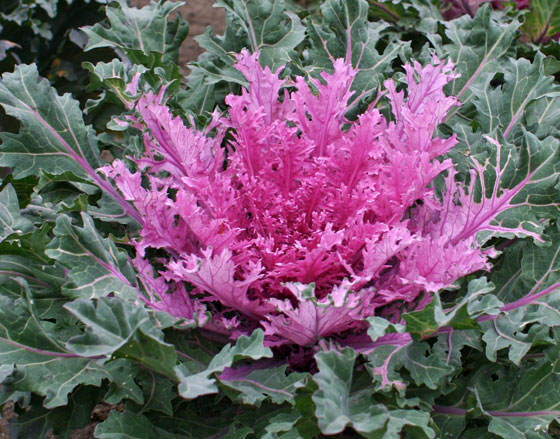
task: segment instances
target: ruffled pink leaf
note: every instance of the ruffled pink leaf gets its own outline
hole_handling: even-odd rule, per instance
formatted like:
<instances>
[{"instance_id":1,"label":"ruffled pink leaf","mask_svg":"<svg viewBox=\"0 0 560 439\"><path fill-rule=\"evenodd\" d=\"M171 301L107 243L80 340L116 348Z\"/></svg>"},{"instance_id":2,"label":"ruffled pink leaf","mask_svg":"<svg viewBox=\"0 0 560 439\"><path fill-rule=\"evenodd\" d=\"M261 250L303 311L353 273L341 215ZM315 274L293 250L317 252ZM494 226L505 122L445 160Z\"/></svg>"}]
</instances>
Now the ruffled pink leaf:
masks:
<instances>
[{"instance_id":1,"label":"ruffled pink leaf","mask_svg":"<svg viewBox=\"0 0 560 439\"><path fill-rule=\"evenodd\" d=\"M330 295L320 300L316 300L314 296L314 285L305 285L297 283L285 284L297 301L297 307L294 307L290 301L273 299L271 303L275 304L280 314L267 314L267 322L262 323L265 328L265 335L279 337L299 345L307 345L314 344L321 338L344 331L354 326L360 326L360 319L361 304L358 295L351 291L351 284L344 282L334 288Z\"/></svg>"},{"instance_id":2,"label":"ruffled pink leaf","mask_svg":"<svg viewBox=\"0 0 560 439\"><path fill-rule=\"evenodd\" d=\"M214 299L227 306L240 311L245 315L255 318L262 318L272 307L271 305L259 303L259 301L251 300L248 295L248 289L251 284L260 277L262 268L259 264L253 265L241 280L236 279L236 269L230 250L224 250L219 254L214 254L210 248L202 251L202 257L191 255L178 261L170 262L165 276L169 278L179 278L192 284L202 293L207 293Z\"/></svg>"},{"instance_id":3,"label":"ruffled pink leaf","mask_svg":"<svg viewBox=\"0 0 560 439\"><path fill-rule=\"evenodd\" d=\"M152 267L147 260L137 257L133 262L138 274L138 280L143 287L147 296L141 295L140 298L148 305L157 310L164 311L177 318L185 319L189 322L196 323L200 325L205 325L208 321L208 316L204 307L201 303L192 299L186 289L182 282L177 283L173 282L171 284L165 281L164 277L154 277L154 272Z\"/></svg>"},{"instance_id":4,"label":"ruffled pink leaf","mask_svg":"<svg viewBox=\"0 0 560 439\"><path fill-rule=\"evenodd\" d=\"M303 132L305 136L313 141L315 154L319 156L323 156L328 145L342 136L340 125L346 121L344 115L348 108L348 102L354 93L349 89L357 72L350 64L341 59L337 59L334 63L334 72L330 74L323 72L321 76L322 80L312 78L308 80L315 90L308 87L304 78L298 77L296 81L297 91L291 95L295 110L295 116L293 120Z\"/></svg>"}]
</instances>

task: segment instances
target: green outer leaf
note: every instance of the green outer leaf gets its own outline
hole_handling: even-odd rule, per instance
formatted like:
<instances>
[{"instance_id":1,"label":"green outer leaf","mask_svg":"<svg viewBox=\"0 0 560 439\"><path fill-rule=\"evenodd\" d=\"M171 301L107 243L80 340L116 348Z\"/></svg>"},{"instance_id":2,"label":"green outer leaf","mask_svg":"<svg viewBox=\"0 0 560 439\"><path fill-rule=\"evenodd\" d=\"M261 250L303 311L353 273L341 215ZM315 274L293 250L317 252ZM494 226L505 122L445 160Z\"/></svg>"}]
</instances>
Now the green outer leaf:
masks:
<instances>
[{"instance_id":1,"label":"green outer leaf","mask_svg":"<svg viewBox=\"0 0 560 439\"><path fill-rule=\"evenodd\" d=\"M443 55L448 53L455 66L455 71L461 75L448 86L447 92L451 95L460 97L464 105L474 97L472 86L493 77L496 71L501 71L501 61L508 52L513 41L520 23L515 19L510 18L503 11L493 11L490 4L483 4L478 9L474 19L466 15L451 21L445 21L446 35L452 42L443 46Z\"/></svg>"},{"instance_id":2,"label":"green outer leaf","mask_svg":"<svg viewBox=\"0 0 560 439\"><path fill-rule=\"evenodd\" d=\"M412 335L420 339L436 331L440 328L446 326L450 326L456 329L464 329L479 328L474 318L482 314L497 314L499 311L499 307L504 304L488 293L494 290L494 285L487 282L486 277L470 280L465 296L455 305L451 311L445 311L438 294L434 295L433 299L424 309L404 314L403 317L406 322L406 330Z\"/></svg>"},{"instance_id":3,"label":"green outer leaf","mask_svg":"<svg viewBox=\"0 0 560 439\"><path fill-rule=\"evenodd\" d=\"M5 380L4 384L21 391L29 391L46 397L43 405L47 408L51 408L68 405L68 395L78 385L85 384L100 386L103 379L111 378L109 373L94 360L77 358L54 357L27 351L0 340L0 364L15 364L15 373Z\"/></svg>"},{"instance_id":4,"label":"green outer leaf","mask_svg":"<svg viewBox=\"0 0 560 439\"><path fill-rule=\"evenodd\" d=\"M504 73L504 85L496 88L491 87L491 76L471 87L475 95L473 102L478 111L475 119L481 126L483 132L493 136L499 129L507 137L513 132L517 126L524 124L525 113L528 105L536 101L547 98L560 98L560 86L554 83L553 76L545 75L544 68L544 56L538 51L532 63L524 58L515 60L510 58L502 64L501 68Z\"/></svg>"},{"instance_id":5,"label":"green outer leaf","mask_svg":"<svg viewBox=\"0 0 560 439\"><path fill-rule=\"evenodd\" d=\"M65 308L86 325L86 334L71 338L66 345L68 349L82 356L108 356L130 358L135 360L161 374L175 379L174 369L177 359L173 346L163 341L163 335L142 305L124 301L117 298L103 298L97 300L96 304L89 300L79 299L65 305Z\"/></svg>"},{"instance_id":6,"label":"green outer leaf","mask_svg":"<svg viewBox=\"0 0 560 439\"><path fill-rule=\"evenodd\" d=\"M409 371L412 378L417 385L424 385L431 389L437 389L444 386L446 379L450 378L455 369L452 365L448 364L444 351L435 351L429 347L428 343L413 343L402 351L403 362L405 366Z\"/></svg>"},{"instance_id":7,"label":"green outer leaf","mask_svg":"<svg viewBox=\"0 0 560 439\"><path fill-rule=\"evenodd\" d=\"M127 85L133 81L137 75L142 75L148 70L145 66L136 64L132 65L128 65L118 59L114 59L110 62L99 62L94 65L89 62L85 62L81 65L91 73L91 81L88 88L91 90L98 90L105 88L109 90L115 98L113 101L133 104L132 96L126 90ZM92 107L91 101L88 101L88 112ZM98 105L99 101L94 101Z\"/></svg>"},{"instance_id":8,"label":"green outer leaf","mask_svg":"<svg viewBox=\"0 0 560 439\"><path fill-rule=\"evenodd\" d=\"M371 387L351 393L351 389L356 352L347 348L341 351L318 352L315 356L319 370L313 378L318 387L312 398L316 408L315 412L321 432L327 435L341 433L347 426L351 426L366 437L389 439L399 439L403 428L408 425L416 427L417 438L434 438L434 432L428 425L430 418L429 413L421 410L413 410L391 409L386 405L377 403L372 397L375 390Z\"/></svg>"},{"instance_id":9,"label":"green outer leaf","mask_svg":"<svg viewBox=\"0 0 560 439\"><path fill-rule=\"evenodd\" d=\"M15 281L18 277L25 279L34 293L49 291L57 291L65 281L65 275L63 266L53 265L48 265L50 261L46 257L43 252L45 244L51 240L48 234L50 228L48 225L41 229L34 229L32 233L24 236L21 236L16 245L8 245L0 250L0 289L4 288L8 289L10 285L18 291L22 288L13 285ZM19 292L14 294L18 296Z\"/></svg>"},{"instance_id":10,"label":"green outer leaf","mask_svg":"<svg viewBox=\"0 0 560 439\"><path fill-rule=\"evenodd\" d=\"M544 97L528 104L525 115L526 128L540 139L542 139L550 135L558 138L560 137L560 99L556 98Z\"/></svg>"},{"instance_id":11,"label":"green outer leaf","mask_svg":"<svg viewBox=\"0 0 560 439\"><path fill-rule=\"evenodd\" d=\"M184 3L168 1L164 3L154 2L140 9L127 6L125 2L121 2L115 7L107 6L106 13L110 25L108 29L99 23L82 28L88 37L88 42L85 49L86 51L98 48L107 47L124 50L130 56L130 51L137 51L145 55L155 52L164 55L163 62L177 62L178 49L188 32L188 24L180 18L170 24L170 15Z\"/></svg>"},{"instance_id":12,"label":"green outer leaf","mask_svg":"<svg viewBox=\"0 0 560 439\"><path fill-rule=\"evenodd\" d=\"M96 439L172 439L177 436L161 429L157 428L150 422L148 418L140 414L136 414L130 411L118 412L113 410L105 421L96 426L94 435Z\"/></svg>"},{"instance_id":13,"label":"green outer leaf","mask_svg":"<svg viewBox=\"0 0 560 439\"><path fill-rule=\"evenodd\" d=\"M465 429L467 423L466 422L465 416L459 416L452 414L445 414L434 413L432 416L432 420L438 427L440 436L435 437L449 438L450 439L459 438L463 439L465 437L460 435ZM478 439L484 439L482 436Z\"/></svg>"},{"instance_id":14,"label":"green outer leaf","mask_svg":"<svg viewBox=\"0 0 560 439\"><path fill-rule=\"evenodd\" d=\"M369 6L366 0L328 0L321 4L321 14L319 19L315 21L313 15L307 22L310 41L311 45L309 59L312 63L308 68L312 73L316 70L332 69L332 59L341 58L348 59L359 70L352 87L358 93L353 98L363 95L371 94L380 84L385 73L390 70L392 61L398 56L405 54L409 49L409 42L398 41L391 41L381 55L374 46L382 39L381 33L389 26L383 22L368 22L368 10Z\"/></svg>"},{"instance_id":15,"label":"green outer leaf","mask_svg":"<svg viewBox=\"0 0 560 439\"><path fill-rule=\"evenodd\" d=\"M118 223L126 225L127 229L131 234L136 232L140 228L140 224L132 217L129 214L118 201L104 192L97 201L97 205L87 204L87 213L94 218L105 222L114 223Z\"/></svg>"},{"instance_id":16,"label":"green outer leaf","mask_svg":"<svg viewBox=\"0 0 560 439\"><path fill-rule=\"evenodd\" d=\"M57 439L75 439L75 430L83 427L91 422L91 414L96 404L100 403L104 390L90 386L81 386L69 395L69 405L48 410L43 407L42 402L43 398L36 395L31 399L31 403L28 409L9 420L9 439L47 438L49 430L56 435Z\"/></svg>"},{"instance_id":17,"label":"green outer leaf","mask_svg":"<svg viewBox=\"0 0 560 439\"><path fill-rule=\"evenodd\" d=\"M382 431L373 433L370 437L380 437L383 439L401 439L403 436L402 431L404 427L409 426L415 427L414 431L415 437L422 438L435 438L435 433L429 425L431 420L429 413L421 410L389 410L381 404L378 408L379 413L386 417L386 423ZM372 429L371 424L376 425L370 419L369 415L366 415L361 423L355 420L354 425L357 431L367 433Z\"/></svg>"},{"instance_id":18,"label":"green outer leaf","mask_svg":"<svg viewBox=\"0 0 560 439\"><path fill-rule=\"evenodd\" d=\"M22 124L19 134L0 132L0 166L12 167L14 178L22 178L31 175L39 175L40 170L55 174L70 171L80 177L91 177L94 169L101 165L95 135L90 127L86 128L78 102L68 94L59 97L54 88L45 80L39 77L36 66L32 65L18 65L13 73L3 73L0 85L0 103L8 114L20 120Z\"/></svg>"},{"instance_id":19,"label":"green outer leaf","mask_svg":"<svg viewBox=\"0 0 560 439\"><path fill-rule=\"evenodd\" d=\"M560 231L552 229L545 235L551 245L544 247L539 247L528 241L520 242L504 251L503 259L491 274L491 278L497 285L496 294L502 301L512 303L526 296L548 291L550 292L520 307L501 314L497 319L482 322L483 338L486 344L486 355L489 360L496 361L499 349L508 349L508 358L518 365L534 344L550 343L549 328L560 326L560 294L558 285L560 284Z\"/></svg>"},{"instance_id":20,"label":"green outer leaf","mask_svg":"<svg viewBox=\"0 0 560 439\"><path fill-rule=\"evenodd\" d=\"M175 382L161 375L155 374L148 370L144 370L134 378L142 388L145 403L142 406L142 411L155 411L160 412L168 416L173 416L174 412L172 402L177 396L177 386Z\"/></svg>"},{"instance_id":21,"label":"green outer leaf","mask_svg":"<svg viewBox=\"0 0 560 439\"><path fill-rule=\"evenodd\" d=\"M190 82L188 91L184 90L179 91L175 97L178 106L188 114L191 112L195 115L211 114L216 104L215 89L215 85L211 84L205 84L204 78L200 78L197 82Z\"/></svg>"},{"instance_id":22,"label":"green outer leaf","mask_svg":"<svg viewBox=\"0 0 560 439\"><path fill-rule=\"evenodd\" d=\"M513 417L493 417L490 422L488 428L489 432L493 433L505 439L537 439L548 438L555 439L555 438L547 434L548 426L551 421L551 417L543 416L528 416L523 418Z\"/></svg>"},{"instance_id":23,"label":"green outer leaf","mask_svg":"<svg viewBox=\"0 0 560 439\"><path fill-rule=\"evenodd\" d=\"M182 364L174 369L179 379L179 394L186 399L193 399L200 396L219 392L214 380L211 376L216 373L222 372L236 361L240 359L249 358L255 360L272 357L272 351L267 347L263 347L264 335L262 329L257 329L252 333L250 337L242 336L237 339L236 344L232 346L229 344L223 347L212 359L205 370L195 374L191 374L186 365Z\"/></svg>"},{"instance_id":24,"label":"green outer leaf","mask_svg":"<svg viewBox=\"0 0 560 439\"><path fill-rule=\"evenodd\" d=\"M392 323L385 319L381 317L377 316L373 316L366 319L369 325L367 333L373 343L379 338L386 334L390 333L399 332L397 333L404 332L404 326L400 324L396 323Z\"/></svg>"},{"instance_id":25,"label":"green outer leaf","mask_svg":"<svg viewBox=\"0 0 560 439\"><path fill-rule=\"evenodd\" d=\"M529 294L538 293L560 281L560 231L549 227L545 236L549 245L545 246L537 246L528 240L520 241L504 250L502 259L492 272L489 277L496 286L496 295L504 302L512 302Z\"/></svg>"},{"instance_id":26,"label":"green outer leaf","mask_svg":"<svg viewBox=\"0 0 560 439\"><path fill-rule=\"evenodd\" d=\"M474 392L479 405L485 415L491 418L489 427L490 431L506 439L522 439L548 437L543 435L552 419L560 419L560 403L558 396L560 389L560 361L558 357L558 350L554 350L554 361L547 358L535 365L527 363L520 368L506 368L496 365L481 369L474 379Z\"/></svg>"},{"instance_id":27,"label":"green outer leaf","mask_svg":"<svg viewBox=\"0 0 560 439\"><path fill-rule=\"evenodd\" d=\"M3 367L12 366L14 373L3 381L3 386L19 391L30 391L46 397L44 406L50 408L66 405L68 395L77 385L86 384L100 386L102 379L110 378L109 373L93 359L78 358L63 347L64 339L76 332L75 321L65 327L68 317L64 313L58 296L47 296L42 292L32 291L24 280L20 278L19 282L20 290L9 293L0 288L0 363ZM51 320L56 317L56 324Z\"/></svg>"},{"instance_id":28,"label":"green outer leaf","mask_svg":"<svg viewBox=\"0 0 560 439\"><path fill-rule=\"evenodd\" d=\"M0 192L0 242L2 241L11 235L29 232L33 226L30 220L20 215L20 211L19 204L16 192L14 188L10 183Z\"/></svg>"},{"instance_id":29,"label":"green outer leaf","mask_svg":"<svg viewBox=\"0 0 560 439\"><path fill-rule=\"evenodd\" d=\"M20 179L30 175L38 175L42 172L53 174L62 174L70 171L79 178L91 180L117 201L130 216L139 221L139 216L135 209L121 197L112 185L97 174L96 170L101 164L96 135L92 128L85 126L79 104L70 94L59 96L54 88L50 86L47 80L40 78L35 65L18 65L12 73L4 73L0 82L0 103L7 114L16 118L22 123L18 134L0 132L0 167L11 167L13 178Z\"/></svg>"},{"instance_id":30,"label":"green outer leaf","mask_svg":"<svg viewBox=\"0 0 560 439\"><path fill-rule=\"evenodd\" d=\"M226 27L224 36L215 36L210 28L194 39L206 52L194 63L190 65L192 73L189 77L189 88L192 94L187 104L204 108L207 95L215 93L211 85L222 81L246 85L246 80L240 72L233 68L234 54L239 52L244 48L248 48L252 51L260 50L260 62L275 71L290 61L293 50L305 39L305 29L298 16L287 9L285 0L217 0L215 6L224 8L226 12Z\"/></svg>"},{"instance_id":31,"label":"green outer leaf","mask_svg":"<svg viewBox=\"0 0 560 439\"><path fill-rule=\"evenodd\" d=\"M98 232L92 219L86 214L81 212L83 227L73 226L70 216L60 215L57 219L54 231L55 237L45 251L47 255L69 268L68 281L63 291L65 295L73 298L84 297L92 298L105 296L111 293L116 293L122 297L133 299L137 297L138 291L133 284L135 277L134 272L128 261L126 253L117 249L114 243L109 239L102 237Z\"/></svg>"},{"instance_id":32,"label":"green outer leaf","mask_svg":"<svg viewBox=\"0 0 560 439\"><path fill-rule=\"evenodd\" d=\"M553 343L549 335L549 328L560 326L560 288L556 288L557 292L536 300L530 305L508 312L496 319L481 323L484 334L482 338L486 344L486 355L489 360L497 361L497 351L508 348L508 358L514 363L519 365L524 356L528 353L532 346L536 344Z\"/></svg>"},{"instance_id":33,"label":"green outer leaf","mask_svg":"<svg viewBox=\"0 0 560 439\"><path fill-rule=\"evenodd\" d=\"M521 145L514 145L500 137L500 145L494 140L488 137L486 142L475 143L471 156L476 162L477 173L473 196L474 200L480 202L483 181L484 185L484 199L481 205L486 207L486 211L471 223L470 230L482 224L484 219L491 215L495 217L490 221L488 229L477 233L478 243L483 244L495 236L510 238L531 236L536 241L543 242L542 234L549 218L556 218L560 212L560 202L554 190L560 176L560 141L550 136L542 141L525 130ZM495 214L501 209L501 213Z\"/></svg>"},{"instance_id":34,"label":"green outer leaf","mask_svg":"<svg viewBox=\"0 0 560 439\"><path fill-rule=\"evenodd\" d=\"M307 376L305 373L294 373L286 374L287 365L270 368L256 369L244 371L242 366L236 370L235 368L227 374L218 376L220 383L227 387L240 392L238 399L245 404L255 405L260 406L263 401L268 399L275 404L282 404L286 402L293 404L295 403L295 393L298 388L302 387Z\"/></svg>"},{"instance_id":35,"label":"green outer leaf","mask_svg":"<svg viewBox=\"0 0 560 439\"><path fill-rule=\"evenodd\" d=\"M484 333L482 338L486 345L486 355L489 360L493 361L497 361L497 354L499 350L507 348L509 360L518 365L531 348L534 342L551 341L548 336L548 327L544 327L539 325L531 328L527 334L523 332L525 328L533 322L525 319L526 310L521 309L510 312L496 320L490 320L480 324Z\"/></svg>"},{"instance_id":36,"label":"green outer leaf","mask_svg":"<svg viewBox=\"0 0 560 439\"><path fill-rule=\"evenodd\" d=\"M51 295L44 296L30 289L29 285L23 278L19 278L11 285L19 289L0 289L0 341L10 343L18 348L27 348L32 351L45 350L53 351L55 355L66 351L56 332L56 324L51 321L45 321L44 318L52 317L51 312L56 313L60 311L60 299Z\"/></svg>"},{"instance_id":37,"label":"green outer leaf","mask_svg":"<svg viewBox=\"0 0 560 439\"><path fill-rule=\"evenodd\" d=\"M115 360L105 363L106 368L111 376L111 382L108 390L103 399L107 404L117 404L124 399L128 399L138 404L144 404L144 396L141 389L134 380L140 371L138 365L127 359L120 358Z\"/></svg>"},{"instance_id":38,"label":"green outer leaf","mask_svg":"<svg viewBox=\"0 0 560 439\"><path fill-rule=\"evenodd\" d=\"M65 183L72 189L78 189L85 194L90 195L95 195L98 191L98 189L90 180L77 177L72 172L66 172L59 174L50 174L42 170L39 175L39 180L35 187L34 192L39 193L44 197L48 197L50 199L55 198L50 193L53 187L58 184Z\"/></svg>"},{"instance_id":39,"label":"green outer leaf","mask_svg":"<svg viewBox=\"0 0 560 439\"><path fill-rule=\"evenodd\" d=\"M318 420L319 427L324 434L336 434L342 432L351 421L351 416L349 402L356 353L351 349L346 349L339 351L320 352L315 356L319 372L314 375L313 379L318 386L318 390L314 393L312 398L316 408L316 416Z\"/></svg>"},{"instance_id":40,"label":"green outer leaf","mask_svg":"<svg viewBox=\"0 0 560 439\"><path fill-rule=\"evenodd\" d=\"M232 19L245 33L252 52L259 51L261 55L260 62L274 70L288 62L290 58L290 52L305 38L305 30L297 15L287 10L284 0L217 0L214 6L223 7Z\"/></svg>"},{"instance_id":41,"label":"green outer leaf","mask_svg":"<svg viewBox=\"0 0 560 439\"><path fill-rule=\"evenodd\" d=\"M397 390L404 390L411 378L416 386L425 386L430 389L434 390L444 386L451 378L456 371L457 365L447 361L448 349L453 349L451 356L459 356L458 350L463 346L461 338L454 336L450 346L447 335L440 336L445 338L445 349L440 345L433 349L427 342L413 342L405 346L397 346L387 345L378 347L368 355L370 369L375 381L379 383L379 388L384 390L388 387L394 386ZM398 371L403 367L407 368L410 378L406 379Z\"/></svg>"},{"instance_id":42,"label":"green outer leaf","mask_svg":"<svg viewBox=\"0 0 560 439\"><path fill-rule=\"evenodd\" d=\"M283 412L271 418L270 419L268 424L265 428L266 433L260 439L303 439L296 427L296 423L300 420L302 414L292 409L291 411ZM278 435L278 433L287 433L285 434Z\"/></svg>"},{"instance_id":43,"label":"green outer leaf","mask_svg":"<svg viewBox=\"0 0 560 439\"><path fill-rule=\"evenodd\" d=\"M233 67L234 59L233 53L237 53L242 50L245 46L240 42L241 38L234 34L228 38L231 26L226 25L226 32L224 36L214 36L211 29L207 28L205 32L194 38L197 42L206 52L205 56L201 56L196 62L188 64L192 72L189 78L189 88L191 93L196 93L200 92L197 87L213 85L222 81L233 84L247 85L247 81L241 73ZM234 49L229 47L232 44L240 45ZM227 92L224 91L224 99Z\"/></svg>"}]
</instances>

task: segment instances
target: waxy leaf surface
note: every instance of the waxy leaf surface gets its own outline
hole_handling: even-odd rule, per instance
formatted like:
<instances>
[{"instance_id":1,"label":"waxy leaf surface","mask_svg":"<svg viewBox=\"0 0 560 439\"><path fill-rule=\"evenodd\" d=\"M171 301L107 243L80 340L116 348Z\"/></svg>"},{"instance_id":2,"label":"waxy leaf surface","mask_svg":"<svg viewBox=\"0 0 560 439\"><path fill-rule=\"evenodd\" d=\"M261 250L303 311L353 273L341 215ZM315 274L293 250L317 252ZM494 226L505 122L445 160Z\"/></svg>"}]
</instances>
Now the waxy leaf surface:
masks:
<instances>
[{"instance_id":1,"label":"waxy leaf surface","mask_svg":"<svg viewBox=\"0 0 560 439\"><path fill-rule=\"evenodd\" d=\"M71 218L65 215L60 215L57 220L57 224L54 230L55 238L48 246L46 254L68 268L68 281L64 288L64 294L74 298L83 297L91 298L98 297L103 297L111 293L116 293L120 296L134 299L139 292L134 286L134 275L126 254L118 249L112 241L103 238L96 229L93 221L87 214L82 214L83 227L78 227L72 224Z\"/></svg>"}]
</instances>

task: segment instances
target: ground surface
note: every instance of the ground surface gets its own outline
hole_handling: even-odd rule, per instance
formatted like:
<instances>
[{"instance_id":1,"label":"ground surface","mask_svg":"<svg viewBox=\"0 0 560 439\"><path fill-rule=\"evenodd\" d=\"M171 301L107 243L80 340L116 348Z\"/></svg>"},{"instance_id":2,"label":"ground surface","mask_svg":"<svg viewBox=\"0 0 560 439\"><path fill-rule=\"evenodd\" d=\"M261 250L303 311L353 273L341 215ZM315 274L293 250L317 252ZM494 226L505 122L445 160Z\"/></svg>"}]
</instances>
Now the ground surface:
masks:
<instances>
[{"instance_id":1,"label":"ground surface","mask_svg":"<svg viewBox=\"0 0 560 439\"><path fill-rule=\"evenodd\" d=\"M180 67L185 68L186 63L196 59L201 52L200 48L193 37L203 33L207 26L211 26L217 34L222 34L224 29L225 21L225 17L223 9L219 8L212 8L213 0L188 0L188 4L182 6L179 10L183 18L189 22L189 33L188 37L184 42L181 48L179 61ZM86 428L73 432L72 439L92 439L95 425L103 420L107 417L111 407L101 406L96 407L92 415L92 421ZM0 417L0 439L11 439L8 427L8 419L14 416L13 406L7 403ZM138 7L148 4L150 0L130 0L131 5Z\"/></svg>"}]
</instances>

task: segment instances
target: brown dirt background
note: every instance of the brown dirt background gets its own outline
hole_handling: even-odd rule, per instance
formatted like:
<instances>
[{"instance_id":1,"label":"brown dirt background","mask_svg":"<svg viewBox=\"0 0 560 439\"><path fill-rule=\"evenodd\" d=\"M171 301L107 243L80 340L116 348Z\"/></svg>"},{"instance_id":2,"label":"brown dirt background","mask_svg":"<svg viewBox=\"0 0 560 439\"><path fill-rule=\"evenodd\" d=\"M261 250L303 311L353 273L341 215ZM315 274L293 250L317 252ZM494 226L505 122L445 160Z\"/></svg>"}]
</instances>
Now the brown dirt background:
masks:
<instances>
[{"instance_id":1,"label":"brown dirt background","mask_svg":"<svg viewBox=\"0 0 560 439\"><path fill-rule=\"evenodd\" d=\"M202 51L194 37L203 33L207 26L211 26L216 34L223 34L225 23L225 15L222 8L213 8L213 0L187 0L187 4L181 7L179 11L183 18L187 20L189 24L189 33L187 38L183 43L180 50L179 63L180 67L186 72L186 62L195 60ZM83 429L74 431L71 437L73 439L94 439L93 433L96 424L106 419L111 409L115 409L119 410L119 407L113 407L101 404L95 408L91 416L91 423ZM13 404L8 403L3 407L0 419L0 439L10 439L8 424L8 420L14 416ZM131 5L137 7L141 7L149 3L149 0L130 0ZM55 435L49 435L46 439L54 439Z\"/></svg>"}]
</instances>

